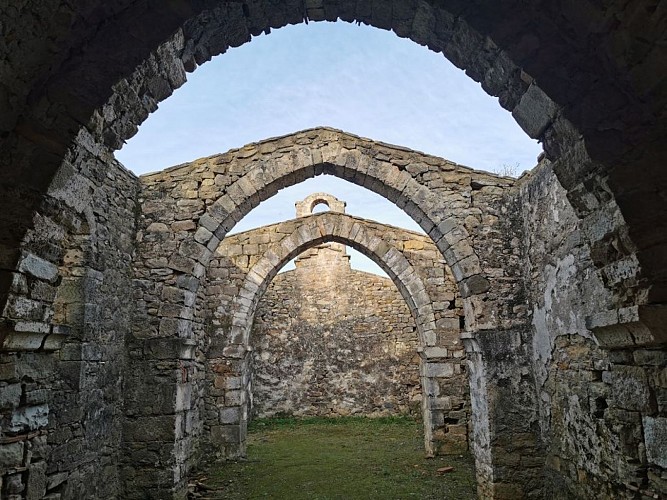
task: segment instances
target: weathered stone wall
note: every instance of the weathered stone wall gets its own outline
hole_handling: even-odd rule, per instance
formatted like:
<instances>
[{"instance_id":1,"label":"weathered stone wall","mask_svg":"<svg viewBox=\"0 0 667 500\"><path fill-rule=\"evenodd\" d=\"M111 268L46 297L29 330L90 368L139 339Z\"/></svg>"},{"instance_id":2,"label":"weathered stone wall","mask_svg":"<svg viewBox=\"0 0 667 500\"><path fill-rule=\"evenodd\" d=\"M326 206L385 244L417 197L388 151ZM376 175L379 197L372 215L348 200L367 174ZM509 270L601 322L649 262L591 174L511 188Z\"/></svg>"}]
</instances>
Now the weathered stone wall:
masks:
<instances>
[{"instance_id":1,"label":"weathered stone wall","mask_svg":"<svg viewBox=\"0 0 667 500\"><path fill-rule=\"evenodd\" d=\"M0 265L0 308L12 318L2 333L2 341L56 340L69 326L47 321L54 292L49 263L60 267L60 253L78 238L61 245L58 218L69 211L48 207L53 197L44 196L54 176L71 187L92 211L106 205L87 194L116 191L117 181L112 159L102 158L104 169L92 168L93 189L75 171L89 170L100 156L94 149L120 146L159 103L185 81L185 71L262 32L293 22L338 18L390 29L445 55L496 97L531 137L539 137L565 190L560 192L551 181L556 206L565 191L590 242L592 263L613 278L587 273L588 263L566 262L567 242L552 249L564 262L545 264L550 257L528 246L534 258L525 273L531 311L544 311L542 325L534 321L535 378L540 391L561 375L574 376L575 397L569 398L566 378L544 393L568 404L586 400L576 381L599 375L610 393L602 416L626 405L632 430L641 416L644 441L636 446L640 464L645 448L650 486L665 490L655 472L661 460L655 438L663 435L664 363L656 346L665 347L664 315L645 304L664 304L667 297L665 165L664 8L657 2L540 2L527 6L512 2L372 2L356 1L220 3L216 1L153 3L125 0L116 2L6 2L0 6L0 49L4 68L0 75ZM137 368L152 364L165 372L145 386L136 393L153 396L155 386L172 388L162 394L169 415L178 394L182 419L188 377L195 375L187 343L199 327L192 310L171 308L147 327L143 315L165 302L178 305L198 289L180 260L181 276L166 278L166 290L144 281L149 307L138 302L138 331L149 337L163 328L163 339L133 347ZM89 351L108 350L123 335L125 312L136 306L128 297L108 288L107 268L117 270L119 283L126 284L127 244L115 229L132 224L128 213L116 227L112 216L97 214L89 235L107 243L91 253L97 272L81 282L103 292L104 299L62 298L63 311L77 309L77 304L99 305L102 311L118 298L118 307L102 321L95 321L95 307L83 307L96 335L90 335L79 369L65 370L86 380L92 366L112 375L109 382L92 385L104 393L114 390L120 359L94 361ZM40 389L70 378L57 372L61 355L7 350L3 357L3 422L15 410L17 382L22 381L19 406L43 405ZM612 486L627 481L627 470L597 472L592 464L609 462L585 454L616 445L607 443L632 432L612 426L612 435L601 444L574 442L574 430L563 433L565 445L555 438L566 423L550 428L552 404L539 398L545 439L566 464L586 462L580 473L572 464L559 471L556 460L549 470L575 491L589 474ZM586 325L608 353L611 370L579 370L573 359L597 359L583 328L558 336L580 322L583 315L549 308L553 278L589 291L600 281L611 297L607 309L592 309ZM58 408L49 405L56 448L66 449L69 442L55 436L60 428L72 430L73 452L81 451L75 422L93 418L99 408L112 408L109 399L88 396L97 390L83 384L84 390ZM100 481L101 461L114 456L114 432L108 432L110 448L101 448L67 470L88 471L80 484L72 472L68 483L113 496L114 480ZM14 478L1 487L21 489L20 481L36 478L30 491L41 494L40 452L32 453L30 470L2 469ZM167 477L151 478L166 491L146 490L146 495L165 497L183 478L169 469ZM636 385L640 395L647 382L648 406L617 396L617 388ZM532 206L541 206L545 190L535 189L526 227L541 231ZM146 418L136 435L155 445L155 419ZM159 440L171 456L182 442L174 429ZM545 227L554 229L557 241L572 228L547 214ZM134 456L138 463L144 460L146 475L162 465L153 455ZM24 439L5 456L17 456L34 441L38 451L40 436ZM166 263L146 261L147 275L169 273ZM560 422L590 422L583 408ZM69 155L84 134L90 153ZM578 305L582 300L568 284L561 288ZM421 194L411 190L400 199L420 203ZM117 193L120 200L134 190L130 184ZM639 268L641 273L636 286L627 282ZM33 290L27 298L21 275ZM116 414L111 410L110 427L117 428ZM592 489L582 486L582 496L590 496ZM65 230L67 235L79 235L77 228ZM569 361L551 362L566 353ZM617 202L626 220L617 218ZM152 400L151 415L160 413ZM47 458L47 467L61 462Z\"/></svg>"},{"instance_id":2,"label":"weathered stone wall","mask_svg":"<svg viewBox=\"0 0 667 500\"><path fill-rule=\"evenodd\" d=\"M478 0L467 2L379 2L326 0L305 4L258 1L248 4L200 0L193 4L148 5L140 1L124 0L113 3L93 1L82 4L30 1L0 5L3 35L0 48L6 68L2 75L2 180L1 240L3 269L0 280L2 300L9 282L6 275L18 261L18 247L49 182L84 123L99 143L116 149L137 131L137 127L174 89L185 83L185 74L221 52L250 41L251 37L291 23L339 19L391 30L444 55L497 98L531 137L540 138L550 159L558 162L558 176L571 197L581 199L598 188L599 174L611 175L609 185L627 220L656 303L665 300L664 201L655 186L663 184L665 95L661 94L665 11L651 2L610 1L594 5L545 1L523 9L515 2L492 4Z\"/></svg>"},{"instance_id":3,"label":"weathered stone wall","mask_svg":"<svg viewBox=\"0 0 667 500\"><path fill-rule=\"evenodd\" d=\"M532 320L532 368L538 393L540 434L547 451L545 495L554 498L636 498L640 491L648 497L664 495L667 483L665 456L667 429L666 358L664 349L657 346L641 347L641 325L620 318L635 334L627 345L622 327L610 334L605 329L608 323L619 324L619 318L599 324L607 312L625 306L636 283L633 263L617 267L613 274L609 268L597 269L586 236L596 228L578 219L548 163L543 163L519 183L523 205L526 284ZM618 225L619 212L610 211L608 226ZM607 252L614 252L615 241L609 241ZM594 251L604 251L600 246L593 246ZM613 344L613 338L625 341Z\"/></svg>"},{"instance_id":4,"label":"weathered stone wall","mask_svg":"<svg viewBox=\"0 0 667 500\"><path fill-rule=\"evenodd\" d=\"M84 134L79 137L79 145L69 153L61 175L55 178L23 243L21 264L15 273L3 317L13 324L13 332L2 337L6 352L0 353L0 498L41 498L48 494L53 498L112 498L120 496L119 464L121 460L124 392L125 339L129 332L132 305L126 299L132 284L131 262L136 228L138 179L115 162L110 153L96 146L90 137Z\"/></svg>"},{"instance_id":5,"label":"weathered stone wall","mask_svg":"<svg viewBox=\"0 0 667 500\"><path fill-rule=\"evenodd\" d=\"M215 444L218 449L228 448L227 454L238 453L232 446L235 440L242 446L248 404L252 397L250 379L243 374L250 374L250 342L241 344L230 340L230 326L233 335L249 335L249 328L255 315L254 308L242 313L238 305L256 304L273 278L290 258L328 239L335 241L319 252L341 252L345 242L364 252L382 266L398 287L416 322L421 360L421 384L429 397L423 400L423 411L426 431L426 446L429 453L457 451L467 446L466 432L469 413L465 376L462 366L464 354L459 332L463 317L462 304L454 284L455 279L439 255L434 243L425 235L346 215L326 212L229 236L222 241L210 263L206 302L211 310L207 354L211 389L207 393L207 424L210 435L226 437ZM258 271L265 274L262 283L248 289L248 283L255 283ZM305 259L298 266L303 267L313 259ZM346 259L334 261L348 266Z\"/></svg>"},{"instance_id":6,"label":"weathered stone wall","mask_svg":"<svg viewBox=\"0 0 667 500\"><path fill-rule=\"evenodd\" d=\"M513 253L505 250L506 242L499 237L505 224L501 206L503 189L513 184L513 180L478 171L435 157L407 149L376 142L330 128L318 128L250 145L142 177L144 204L142 231L166 233L160 249L145 243L139 258L144 265L190 273L208 262L219 242L234 225L262 200L273 195L280 189L322 173L329 173L363 186L394 202L418 222L444 255L464 293L463 298L481 295L494 286L493 299L512 299L516 282L511 282L516 265L504 263ZM508 327L520 316L513 314L507 317L497 300L483 302L471 299L467 321L471 327L479 328L499 322ZM145 329L159 331L160 314L147 314ZM478 247L473 247L468 228L474 229ZM184 221L177 229L163 229L162 223L168 228L176 221ZM194 227L184 225L188 220L197 221ZM485 276L503 278L491 283ZM484 264L482 269L478 253L483 253ZM159 304L160 297L147 297Z\"/></svg>"},{"instance_id":7,"label":"weathered stone wall","mask_svg":"<svg viewBox=\"0 0 667 500\"><path fill-rule=\"evenodd\" d=\"M276 414L335 416L355 414L373 416L421 413L421 397L419 344L415 321L405 301L389 278L350 269L346 256L339 251L316 247L299 256L295 269L278 274L271 283L258 305L251 337L253 351L252 414L261 417L272 416Z\"/></svg>"},{"instance_id":8,"label":"weathered stone wall","mask_svg":"<svg viewBox=\"0 0 667 500\"><path fill-rule=\"evenodd\" d=\"M469 371L472 408L472 447L475 458L479 498L494 498L508 500L520 498L543 498L541 475L544 462L543 448L537 428L537 405L530 354L531 336L527 329L478 331L474 334L464 333L464 340Z\"/></svg>"},{"instance_id":9,"label":"weathered stone wall","mask_svg":"<svg viewBox=\"0 0 667 500\"><path fill-rule=\"evenodd\" d=\"M467 423L465 398L451 392L453 385L435 381L463 375L460 326L469 332L514 332L522 347L526 341L527 305L523 288L521 203L517 192L511 190L513 180L471 170L428 155L366 140L333 129L317 129L269 140L144 177L141 246L136 265L143 278L137 293L139 312L135 322L136 333L161 342L174 336L198 344L208 363L202 436L216 444L217 453L227 456L242 455L251 390L248 330L259 295L282 260L292 258L310 245L322 243L326 234L335 241L359 246L369 254L380 251L379 261L396 268L393 276L409 278L407 298L417 297L422 305L411 305L424 340L422 375L429 404L424 406L427 422L427 449L454 450L456 442L465 442ZM392 200L423 226L436 264L414 267L429 270L416 281L410 265L409 248L405 248L393 229L378 228L377 236L360 230L367 225L347 216L320 215L298 229L291 221L277 226L273 232L250 240L247 235L225 238L226 252L219 252L220 241L235 223L262 200L279 189L321 173L330 173L364 186ZM489 457L485 466L495 472L498 453L505 454L512 435L526 433L526 422L535 422L537 409L529 358L523 357L516 371L482 386L471 386L472 401L491 401L494 408L514 408L505 420L501 411L485 416L491 438L498 431L507 441L479 440L480 446L490 448L476 455ZM484 478L489 487L516 491L532 481L536 466L515 475L510 472ZM447 261L460 295L441 299L429 297L434 285L443 281ZM482 380L484 373L495 373L493 350L484 360L469 365L474 379ZM519 382L512 386L526 395L517 406L511 390L499 390L504 380L517 378ZM539 442L534 438L531 449L514 450L515 454L540 456ZM200 308L210 293L220 302L213 310ZM200 391L190 385L190 409L198 404ZM465 321L448 306L453 302L463 309ZM403 250L389 252L387 244ZM202 376L188 371L188 379ZM475 352L488 352L485 345Z\"/></svg>"},{"instance_id":10,"label":"weathered stone wall","mask_svg":"<svg viewBox=\"0 0 667 500\"><path fill-rule=\"evenodd\" d=\"M68 499L84 496L182 496L187 474L197 464L206 442L242 442L244 417L250 403L252 363L240 332L261 293L259 281L270 281L275 266L324 240L360 246L387 266L409 306L422 341L420 383L431 400L431 442L445 449L466 433L469 410L457 380L464 378L461 326L465 328L473 422L473 440L482 495L504 498L547 495L631 497L642 490L650 496L664 494L665 391L664 308L648 305L641 273L615 202L604 189L569 198L546 163L517 183L399 148L378 144L326 128L250 146L144 178L142 187L87 135L82 134L62 177L57 178L24 241L3 314L2 399L3 494L23 496L54 492ZM426 227L430 236L417 236L341 214L324 214L276 225L269 234L219 239L241 216L276 189L322 172L330 172L366 186L393 200ZM451 275L461 295L443 290L449 273L441 252L452 262ZM134 291L135 303L127 302L128 289ZM140 246L133 261L135 234Z\"/></svg>"}]
</instances>

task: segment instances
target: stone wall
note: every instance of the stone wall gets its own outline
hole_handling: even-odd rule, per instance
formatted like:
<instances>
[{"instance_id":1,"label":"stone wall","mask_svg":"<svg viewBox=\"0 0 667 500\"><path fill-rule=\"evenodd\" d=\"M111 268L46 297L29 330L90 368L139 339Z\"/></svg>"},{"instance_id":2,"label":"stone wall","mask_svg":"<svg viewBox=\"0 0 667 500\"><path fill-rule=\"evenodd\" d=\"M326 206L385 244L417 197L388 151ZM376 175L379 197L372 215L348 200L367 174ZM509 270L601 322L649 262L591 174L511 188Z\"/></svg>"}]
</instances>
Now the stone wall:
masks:
<instances>
[{"instance_id":1,"label":"stone wall","mask_svg":"<svg viewBox=\"0 0 667 500\"><path fill-rule=\"evenodd\" d=\"M168 336L173 333L165 328L159 308L182 308L176 315L184 319L193 314L192 306L180 300L169 299L169 305L161 303L162 281L170 280L175 272L187 274L199 283L205 281L206 269L215 249L231 228L255 206L281 189L322 173L332 174L368 188L395 203L419 223L447 261L459 286L465 307L466 323L470 329L507 328L525 321L525 311L508 307L521 292L522 283L518 276L517 249L512 247L512 240L501 238L510 219L502 193L514 180L478 171L418 152L369 140L330 128L318 128L260 142L142 177L144 206L140 231L151 238L143 239L137 258L137 267L153 269L154 292L139 291L138 296L146 301L147 308L137 329L155 336ZM186 221L196 221L194 227Z\"/></svg>"},{"instance_id":2,"label":"stone wall","mask_svg":"<svg viewBox=\"0 0 667 500\"><path fill-rule=\"evenodd\" d=\"M125 357L125 339L129 332L132 304L125 299L132 286L131 264L136 230L138 179L113 160L112 155L96 146L89 136L81 135L78 146L69 153L64 169L68 174L55 178L23 243L21 264L15 274L3 318L14 325L12 333L0 336L6 352L0 352L0 497L9 499L22 498L112 498L121 496L119 467L122 451Z\"/></svg>"},{"instance_id":3,"label":"stone wall","mask_svg":"<svg viewBox=\"0 0 667 500\"><path fill-rule=\"evenodd\" d=\"M446 448L466 433L469 409L456 381L464 378L462 339L466 343L474 446L481 495L496 498L538 497L659 497L665 493L665 308L647 303L646 282L619 210L600 177L592 190L566 193L547 162L516 183L415 152L320 128L256 144L165 171L137 181L86 133L81 133L24 238L3 311L0 364L0 452L3 498L38 498L49 493L63 497L183 497L187 476L211 443L241 443L252 384L247 334L260 295L284 262L313 246L328 242L356 245L383 264L409 306L421 343L421 381L431 417L427 441ZM324 172L352 180L394 200L424 226L429 236L417 236L343 214L320 214L275 225L269 233L222 238L238 219L279 188ZM458 293L444 289L450 271Z\"/></svg>"},{"instance_id":4,"label":"stone wall","mask_svg":"<svg viewBox=\"0 0 667 500\"><path fill-rule=\"evenodd\" d=\"M170 92L185 82L185 73L213 56L287 23L339 18L389 29L442 53L495 96L529 134L540 139L564 190L548 175L524 184L525 207L512 212L524 219L525 234L511 234L527 244L522 259L532 335L508 317L498 334L516 329L507 339L534 346L527 360L540 398L534 409L548 454L552 488L591 497L596 482L613 497L650 487L664 494L664 377L665 307L667 296L665 173L664 8L657 2L541 2L518 8L518 2L375 2L355 1L222 3L208 0L188 4L133 1L49 2L29 1L0 5L0 48L4 69L0 76L0 306L3 310L2 341L2 495L34 496L42 496L43 468L49 470L46 488L70 497L115 496L119 416L116 405L123 363L115 348L126 333L127 313L137 308L133 324L141 342L130 342L135 380L125 386L133 392L134 433L124 435L145 440L147 454L134 453L145 496L164 497L178 493L184 472L172 470L174 458L188 455L181 432L190 434L197 425L188 393L196 384L196 357L190 341L205 334L189 300L197 296L202 261L137 259L144 302L128 293L132 208L136 199L132 176L121 175L106 148L118 148ZM481 412L490 410L485 394L494 394L484 363L485 346L480 344L472 398ZM44 430L44 404L49 404L48 445L35 433L11 435L13 415L29 415L36 432ZM469 342L483 343L495 326L479 316L496 317L493 308L476 315L485 304L481 297L466 326L472 330L491 328ZM410 188L399 198L389 189L382 192L418 216L424 192ZM354 179L378 189L377 178L333 160L340 176L355 170ZM110 426L90 447L82 438L93 421ZM74 195L64 206L48 191L52 181ZM67 251L92 244L81 265L64 258ZM179 213L174 204L164 211L179 214L167 224L204 214L193 201L190 214ZM508 236L502 224L476 228L477 234L495 233L491 240ZM473 182L462 181L456 203L466 204ZM483 275L506 279L491 259ZM432 164L422 172L437 184L442 178ZM151 221L140 222L138 238L145 238ZM495 255L481 239L474 251ZM591 439L593 424L605 437L598 443ZM77 317L57 323L57 311ZM598 419L585 404L593 395ZM623 442L620 460L608 457ZM453 194L446 189L434 191L442 199ZM155 461L157 447L169 459ZM166 463L166 474L149 477ZM166 203L168 188L155 197ZM455 274L465 267L451 260ZM182 242L182 235L159 243ZM470 275L482 275L481 262ZM636 463L640 478L631 480ZM60 344L69 348L47 353Z\"/></svg>"},{"instance_id":5,"label":"stone wall","mask_svg":"<svg viewBox=\"0 0 667 500\"><path fill-rule=\"evenodd\" d=\"M427 454L455 452L467 446L466 431L469 414L464 365L464 353L460 338L460 326L463 322L462 302L457 292L452 273L439 257L437 249L426 235L338 213L325 212L229 236L221 242L210 264L206 303L210 311L207 355L209 386L207 393L206 432L212 436L216 449L227 455L241 453L245 442L244 432L248 405L254 394L249 380L252 342L250 329L260 297L283 265L294 256L325 241L334 241L319 249L320 256L339 271L348 268L347 260L328 258L343 251L344 242L365 253L383 267L399 289L416 323L421 363L420 376L421 390L429 396L422 401ZM300 269L305 270L318 259L309 258L297 261ZM261 283L257 280L260 272L264 274Z\"/></svg>"},{"instance_id":6,"label":"stone wall","mask_svg":"<svg viewBox=\"0 0 667 500\"><path fill-rule=\"evenodd\" d=\"M419 344L415 321L405 301L389 278L351 269L346 257L339 251L316 247L299 256L295 269L278 274L271 283L258 305L251 337L253 349L253 415L264 417L280 414L302 416L309 415L330 416L353 415L375 416L405 414L421 414L421 397ZM326 254L340 254L339 259Z\"/></svg>"},{"instance_id":7,"label":"stone wall","mask_svg":"<svg viewBox=\"0 0 667 500\"><path fill-rule=\"evenodd\" d=\"M597 270L586 235L594 229L578 219L549 163L539 166L521 181L520 193L523 203L525 267L533 334L530 357L538 394L540 435L546 449L545 495L554 498L635 498L639 495L656 498L664 494L666 485L665 458L667 427L665 377L667 361L664 348L656 346L641 347L641 323L626 320L634 334L630 343L612 343L612 339L625 339L621 326L611 334L600 326L601 316L626 304L636 283L633 263L617 268L615 274L606 268ZM618 225L619 212L610 212L608 225ZM607 252L614 252L615 242L609 240Z\"/></svg>"}]
</instances>

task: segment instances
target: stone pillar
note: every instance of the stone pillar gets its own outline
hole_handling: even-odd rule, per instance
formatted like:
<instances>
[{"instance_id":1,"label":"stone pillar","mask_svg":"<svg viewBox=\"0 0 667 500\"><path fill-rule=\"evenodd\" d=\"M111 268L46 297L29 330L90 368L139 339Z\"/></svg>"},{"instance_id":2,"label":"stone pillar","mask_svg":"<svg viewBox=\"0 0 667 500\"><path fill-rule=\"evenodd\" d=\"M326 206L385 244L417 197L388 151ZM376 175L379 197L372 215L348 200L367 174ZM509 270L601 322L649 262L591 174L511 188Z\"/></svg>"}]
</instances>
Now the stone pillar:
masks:
<instances>
[{"instance_id":1,"label":"stone pillar","mask_svg":"<svg viewBox=\"0 0 667 500\"><path fill-rule=\"evenodd\" d=\"M469 406L464 390L467 383L465 374L461 366L461 358L456 358L446 347L420 347L422 385L423 389L422 408L424 419L426 452L430 456L462 453L468 449L468 422Z\"/></svg>"},{"instance_id":2,"label":"stone pillar","mask_svg":"<svg viewBox=\"0 0 667 500\"><path fill-rule=\"evenodd\" d=\"M493 330L462 334L469 370L472 416L472 449L475 456L479 498L484 499L512 500L539 497L540 478L544 463L544 452L538 439L537 408L534 382L530 368L529 351L530 339L526 332L514 330Z\"/></svg>"},{"instance_id":3,"label":"stone pillar","mask_svg":"<svg viewBox=\"0 0 667 500\"><path fill-rule=\"evenodd\" d=\"M194 362L195 347L193 340L173 338L157 338L153 339L135 339L130 346L129 368L126 383L126 415L123 432L125 454L122 472L124 487L124 499L140 498L184 498L187 490L187 476L191 467L196 461L196 439L201 430L195 396L197 369Z\"/></svg>"},{"instance_id":4,"label":"stone pillar","mask_svg":"<svg viewBox=\"0 0 667 500\"><path fill-rule=\"evenodd\" d=\"M491 451L489 421L488 392L486 383L487 378L482 351L474 335L466 332L462 336L466 351L466 359L468 367L471 407L471 421L470 444L475 460L478 495L480 499L486 499L493 498L493 469Z\"/></svg>"},{"instance_id":5,"label":"stone pillar","mask_svg":"<svg viewBox=\"0 0 667 500\"><path fill-rule=\"evenodd\" d=\"M209 350L207 384L209 388L206 398L207 430L209 438L205 448L206 453L212 454L217 458L235 459L246 456L246 441L248 418L251 401L250 372L251 351L242 345L233 345L225 347L219 345L220 341L216 340Z\"/></svg>"}]
</instances>

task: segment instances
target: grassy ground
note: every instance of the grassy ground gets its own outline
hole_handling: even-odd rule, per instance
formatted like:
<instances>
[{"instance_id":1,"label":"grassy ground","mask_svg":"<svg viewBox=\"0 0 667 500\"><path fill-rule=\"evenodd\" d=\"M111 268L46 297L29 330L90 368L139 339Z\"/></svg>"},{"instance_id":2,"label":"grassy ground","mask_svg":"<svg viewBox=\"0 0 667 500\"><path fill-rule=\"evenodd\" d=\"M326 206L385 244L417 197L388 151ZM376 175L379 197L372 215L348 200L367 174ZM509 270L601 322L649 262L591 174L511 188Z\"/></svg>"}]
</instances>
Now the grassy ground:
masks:
<instances>
[{"instance_id":1,"label":"grassy ground","mask_svg":"<svg viewBox=\"0 0 667 500\"><path fill-rule=\"evenodd\" d=\"M333 419L278 419L257 421L252 425L249 436L247 461L229 462L215 465L198 479L200 498L221 499L257 499L261 498L294 500L355 499L450 499L463 500L476 498L473 467L470 455L440 457L433 459L424 459L422 428L416 421L407 418L371 419L353 417ZM443 473L436 470L448 466L455 467L452 472Z\"/></svg>"}]
</instances>

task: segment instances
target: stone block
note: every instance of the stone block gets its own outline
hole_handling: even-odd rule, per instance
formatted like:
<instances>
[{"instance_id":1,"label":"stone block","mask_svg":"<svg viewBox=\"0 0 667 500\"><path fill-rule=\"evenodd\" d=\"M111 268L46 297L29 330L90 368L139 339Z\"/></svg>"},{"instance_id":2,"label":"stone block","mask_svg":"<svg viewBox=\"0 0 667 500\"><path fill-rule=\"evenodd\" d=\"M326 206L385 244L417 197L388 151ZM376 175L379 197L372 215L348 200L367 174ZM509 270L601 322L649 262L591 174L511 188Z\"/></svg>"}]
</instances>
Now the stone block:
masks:
<instances>
[{"instance_id":1,"label":"stone block","mask_svg":"<svg viewBox=\"0 0 667 500\"><path fill-rule=\"evenodd\" d=\"M27 390L25 394L25 405L37 405L41 404L48 403L49 397L49 389L37 389L35 390Z\"/></svg>"},{"instance_id":2,"label":"stone block","mask_svg":"<svg viewBox=\"0 0 667 500\"><path fill-rule=\"evenodd\" d=\"M245 403L245 392L242 390L228 390L225 394L225 406L239 406Z\"/></svg>"},{"instance_id":3,"label":"stone block","mask_svg":"<svg viewBox=\"0 0 667 500\"><path fill-rule=\"evenodd\" d=\"M12 413L10 429L11 432L27 432L37 430L46 427L48 423L49 407L46 403L41 405L29 406L19 408Z\"/></svg>"},{"instance_id":4,"label":"stone block","mask_svg":"<svg viewBox=\"0 0 667 500\"><path fill-rule=\"evenodd\" d=\"M440 358L440 359L448 357L448 352L447 348L441 347L425 347L423 350L423 356L427 359L436 359Z\"/></svg>"},{"instance_id":5,"label":"stone block","mask_svg":"<svg viewBox=\"0 0 667 500\"><path fill-rule=\"evenodd\" d=\"M219 221L215 219L208 214L203 214L199 220L199 225L205 228L212 233L213 233L218 229L219 225Z\"/></svg>"},{"instance_id":6,"label":"stone block","mask_svg":"<svg viewBox=\"0 0 667 500\"><path fill-rule=\"evenodd\" d=\"M480 275L475 275L464 279L460 284L461 288L461 297L465 298L469 297L473 295L477 295L482 294L488 291L490 287L490 282L484 277Z\"/></svg>"},{"instance_id":7,"label":"stone block","mask_svg":"<svg viewBox=\"0 0 667 500\"><path fill-rule=\"evenodd\" d=\"M611 371L604 371L602 374L602 381L610 385L611 403L614 407L635 411L650 412L653 410L654 403L650 393L647 374L644 369L638 367L619 365L613 365Z\"/></svg>"},{"instance_id":8,"label":"stone block","mask_svg":"<svg viewBox=\"0 0 667 500\"><path fill-rule=\"evenodd\" d=\"M633 354L635 363L639 365L659 366L663 366L667 365L667 352L663 349L636 349Z\"/></svg>"},{"instance_id":9,"label":"stone block","mask_svg":"<svg viewBox=\"0 0 667 500\"><path fill-rule=\"evenodd\" d=\"M533 82L521 98L518 104L512 111L512 115L520 126L531 138L538 139L550 124L556 113L558 106Z\"/></svg>"},{"instance_id":10,"label":"stone block","mask_svg":"<svg viewBox=\"0 0 667 500\"><path fill-rule=\"evenodd\" d=\"M41 302L33 300L20 296L12 296L7 302L5 315L6 313L7 318L28 321L34 321L39 322L44 319L44 306Z\"/></svg>"},{"instance_id":11,"label":"stone block","mask_svg":"<svg viewBox=\"0 0 667 500\"><path fill-rule=\"evenodd\" d=\"M23 332L17 332L7 335L3 340L1 346L2 350L9 351L26 351L37 350L41 348L44 342L45 334L41 333Z\"/></svg>"},{"instance_id":12,"label":"stone block","mask_svg":"<svg viewBox=\"0 0 667 500\"><path fill-rule=\"evenodd\" d=\"M199 227L195 233L194 238L196 242L203 244L207 244L208 242L213 236L212 232L207 229L204 227Z\"/></svg>"},{"instance_id":13,"label":"stone block","mask_svg":"<svg viewBox=\"0 0 667 500\"><path fill-rule=\"evenodd\" d=\"M661 417L647 417L643 418L644 439L646 448L646 453L648 462L659 466L667 470L667 418Z\"/></svg>"},{"instance_id":14,"label":"stone block","mask_svg":"<svg viewBox=\"0 0 667 500\"><path fill-rule=\"evenodd\" d=\"M31 463L28 470L28 476L26 490L26 500L39 500L43 498L46 492L46 471L47 463L44 461L35 463Z\"/></svg>"},{"instance_id":15,"label":"stone block","mask_svg":"<svg viewBox=\"0 0 667 500\"><path fill-rule=\"evenodd\" d=\"M177 254L175 254L170 257L169 262L167 267L176 271L189 274L193 274L196 263L192 258L187 257Z\"/></svg>"},{"instance_id":16,"label":"stone block","mask_svg":"<svg viewBox=\"0 0 667 500\"><path fill-rule=\"evenodd\" d=\"M458 455L464 453L468 451L468 445L467 441L464 436L451 435L447 435L437 443L437 455Z\"/></svg>"},{"instance_id":17,"label":"stone block","mask_svg":"<svg viewBox=\"0 0 667 500\"><path fill-rule=\"evenodd\" d=\"M440 329L452 331L459 331L460 327L459 320L458 318L441 318L436 321L436 327Z\"/></svg>"},{"instance_id":18,"label":"stone block","mask_svg":"<svg viewBox=\"0 0 667 500\"><path fill-rule=\"evenodd\" d=\"M174 409L177 412L185 411L191 408L192 402L192 384L188 383L184 384L176 384L176 393Z\"/></svg>"},{"instance_id":19,"label":"stone block","mask_svg":"<svg viewBox=\"0 0 667 500\"><path fill-rule=\"evenodd\" d=\"M192 321L190 320L178 318L161 318L159 326L159 333L161 337L170 337L189 338L192 334Z\"/></svg>"},{"instance_id":20,"label":"stone block","mask_svg":"<svg viewBox=\"0 0 667 500\"><path fill-rule=\"evenodd\" d=\"M241 417L241 407L229 407L220 409L219 418L219 422L224 425L233 424L239 424Z\"/></svg>"},{"instance_id":21,"label":"stone block","mask_svg":"<svg viewBox=\"0 0 667 500\"><path fill-rule=\"evenodd\" d=\"M169 232L169 228L166 224L157 222L154 222L149 225L146 229L147 232L150 232L165 233Z\"/></svg>"},{"instance_id":22,"label":"stone block","mask_svg":"<svg viewBox=\"0 0 667 500\"><path fill-rule=\"evenodd\" d=\"M429 405L431 409L436 410L452 410L452 405L451 398L446 396L444 397L437 397L429 399Z\"/></svg>"},{"instance_id":23,"label":"stone block","mask_svg":"<svg viewBox=\"0 0 667 500\"><path fill-rule=\"evenodd\" d=\"M493 494L493 498L499 500L514 500L526 497L523 489L520 484L508 483L501 483L497 482L492 485Z\"/></svg>"},{"instance_id":24,"label":"stone block","mask_svg":"<svg viewBox=\"0 0 667 500\"><path fill-rule=\"evenodd\" d=\"M124 435L126 443L139 442L173 442L175 437L176 427L176 415L165 415L163 416L146 416L127 421L124 425Z\"/></svg>"},{"instance_id":25,"label":"stone block","mask_svg":"<svg viewBox=\"0 0 667 500\"><path fill-rule=\"evenodd\" d=\"M26 273L36 278L45 280L52 283L56 281L58 277L58 269L56 265L33 254L28 253L23 255L22 259L19 265L19 271Z\"/></svg>"},{"instance_id":26,"label":"stone block","mask_svg":"<svg viewBox=\"0 0 667 500\"><path fill-rule=\"evenodd\" d=\"M0 470L6 471L7 470L13 468L21 467L23 463L24 453L24 442L16 442L18 443L0 444Z\"/></svg>"},{"instance_id":27,"label":"stone block","mask_svg":"<svg viewBox=\"0 0 667 500\"><path fill-rule=\"evenodd\" d=\"M424 376L429 377L442 377L446 378L454 376L454 363L424 363L423 366Z\"/></svg>"},{"instance_id":28,"label":"stone block","mask_svg":"<svg viewBox=\"0 0 667 500\"><path fill-rule=\"evenodd\" d=\"M190 359L192 350L194 346L194 342L188 339L172 338L157 338L153 339L145 339L143 349L144 355L148 358L167 360Z\"/></svg>"},{"instance_id":29,"label":"stone block","mask_svg":"<svg viewBox=\"0 0 667 500\"><path fill-rule=\"evenodd\" d=\"M216 425L211 427L211 441L215 444L225 444L227 443L232 444L240 442L241 433L241 429L239 425Z\"/></svg>"}]
</instances>

